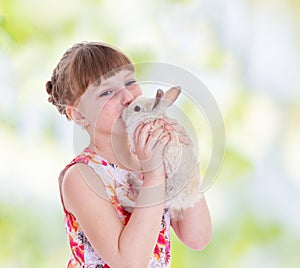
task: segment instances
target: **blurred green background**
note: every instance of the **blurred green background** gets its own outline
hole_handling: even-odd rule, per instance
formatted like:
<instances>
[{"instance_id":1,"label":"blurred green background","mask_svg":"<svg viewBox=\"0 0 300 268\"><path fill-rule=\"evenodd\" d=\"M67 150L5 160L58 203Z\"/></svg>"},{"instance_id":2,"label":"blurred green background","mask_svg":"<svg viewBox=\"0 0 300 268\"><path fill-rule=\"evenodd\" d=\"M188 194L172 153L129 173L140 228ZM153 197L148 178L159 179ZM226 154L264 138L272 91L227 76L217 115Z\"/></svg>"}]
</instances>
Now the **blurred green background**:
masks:
<instances>
[{"instance_id":1,"label":"blurred green background","mask_svg":"<svg viewBox=\"0 0 300 268\"><path fill-rule=\"evenodd\" d=\"M69 251L63 223L63 215L58 193L57 177L60 171L73 156L72 132L74 127L48 103L44 85L64 51L78 41L104 41L121 48L135 61L154 61L170 63L183 67L199 77L213 94L223 114L226 131L226 152L222 169L213 186L206 194L213 221L213 240L207 248L200 252L194 252L185 247L173 236L173 267L250 268L256 267L273 268L295 268L300 266L299 248L300 244L300 172L299 168L300 126L300 2L296 0L202 0L143 1L89 0L42 1L34 0L0 0L0 234L0 267L66 267Z\"/></svg>"}]
</instances>

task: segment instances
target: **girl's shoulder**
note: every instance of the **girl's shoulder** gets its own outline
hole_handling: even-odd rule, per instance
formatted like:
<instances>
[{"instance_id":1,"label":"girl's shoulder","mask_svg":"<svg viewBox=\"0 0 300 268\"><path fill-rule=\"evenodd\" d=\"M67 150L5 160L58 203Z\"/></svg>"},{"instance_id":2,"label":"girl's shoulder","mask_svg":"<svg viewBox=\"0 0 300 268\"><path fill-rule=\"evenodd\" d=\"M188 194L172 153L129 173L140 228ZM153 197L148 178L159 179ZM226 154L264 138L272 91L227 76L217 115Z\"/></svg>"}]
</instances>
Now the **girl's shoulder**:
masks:
<instances>
[{"instance_id":1,"label":"girl's shoulder","mask_svg":"<svg viewBox=\"0 0 300 268\"><path fill-rule=\"evenodd\" d=\"M92 168L87 165L83 163L76 163L69 167L65 173L62 181L61 188L61 192L62 198L64 205L64 207L67 211L72 212L72 207L70 204L74 203L73 200L77 200L79 203L81 198L87 198L95 193L101 196L105 196L105 190L104 185L98 175Z\"/></svg>"},{"instance_id":2,"label":"girl's shoulder","mask_svg":"<svg viewBox=\"0 0 300 268\"><path fill-rule=\"evenodd\" d=\"M106 163L101 161L99 163L99 157L93 151L88 148L86 148L78 155L64 168L60 174L59 179L59 187L60 191L61 199L65 210L69 211L71 210L68 205L68 199L79 198L79 196L89 196L91 193L91 191L103 194L104 189L102 181L92 165L98 163L102 165Z\"/></svg>"}]
</instances>

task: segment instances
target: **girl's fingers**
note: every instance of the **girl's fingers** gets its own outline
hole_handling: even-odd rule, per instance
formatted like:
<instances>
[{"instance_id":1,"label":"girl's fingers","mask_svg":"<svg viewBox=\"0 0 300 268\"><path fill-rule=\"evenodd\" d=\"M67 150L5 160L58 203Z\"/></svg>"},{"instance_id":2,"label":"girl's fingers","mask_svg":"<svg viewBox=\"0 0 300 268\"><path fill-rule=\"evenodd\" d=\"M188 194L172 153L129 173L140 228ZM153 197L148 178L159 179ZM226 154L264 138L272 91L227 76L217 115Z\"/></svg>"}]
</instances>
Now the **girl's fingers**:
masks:
<instances>
[{"instance_id":1,"label":"girl's fingers","mask_svg":"<svg viewBox=\"0 0 300 268\"><path fill-rule=\"evenodd\" d=\"M166 122L170 125L177 124L177 121L175 119L167 117L164 117L162 120Z\"/></svg>"},{"instance_id":2,"label":"girl's fingers","mask_svg":"<svg viewBox=\"0 0 300 268\"><path fill-rule=\"evenodd\" d=\"M151 128L151 124L149 123L145 124L140 124L142 125L138 127L135 132L135 137L136 147L139 146L144 146L144 145L147 141L149 132Z\"/></svg>"},{"instance_id":3,"label":"girl's fingers","mask_svg":"<svg viewBox=\"0 0 300 268\"><path fill-rule=\"evenodd\" d=\"M164 135L159 139L157 141L154 147L153 146L153 151L154 153L159 152L161 153L170 140L171 138L170 134L168 133L165 134L167 135Z\"/></svg>"},{"instance_id":4,"label":"girl's fingers","mask_svg":"<svg viewBox=\"0 0 300 268\"><path fill-rule=\"evenodd\" d=\"M176 132L179 134L179 141L184 144L187 145L193 145L193 143L188 134L186 130L182 125L178 124L176 120L168 118L165 118L165 121L169 123L169 124L165 126L165 129L171 132L175 131Z\"/></svg>"},{"instance_id":5,"label":"girl's fingers","mask_svg":"<svg viewBox=\"0 0 300 268\"><path fill-rule=\"evenodd\" d=\"M137 129L135 134L136 144L136 150L137 156L141 164L142 170L145 172L152 171L158 168L161 168L161 164L163 163L163 150L170 138L170 136L164 129L164 125L157 125L153 122L149 122L138 128Z\"/></svg>"},{"instance_id":6,"label":"girl's fingers","mask_svg":"<svg viewBox=\"0 0 300 268\"><path fill-rule=\"evenodd\" d=\"M161 127L159 128L158 128L152 132L149 136L147 141L146 146L148 146L151 151L155 145L164 133L164 129L165 128Z\"/></svg>"},{"instance_id":7,"label":"girl's fingers","mask_svg":"<svg viewBox=\"0 0 300 268\"><path fill-rule=\"evenodd\" d=\"M180 137L179 135L179 139L180 143L191 146L192 144L193 146L193 144L189 136L185 136L181 135Z\"/></svg>"},{"instance_id":8,"label":"girl's fingers","mask_svg":"<svg viewBox=\"0 0 300 268\"><path fill-rule=\"evenodd\" d=\"M179 124L177 123L172 124L166 125L166 129L169 130L174 130L178 132L178 133L183 135L187 135L187 132L185 128Z\"/></svg>"},{"instance_id":9,"label":"girl's fingers","mask_svg":"<svg viewBox=\"0 0 300 268\"><path fill-rule=\"evenodd\" d=\"M143 123L141 124L135 129L134 136L134 140L136 144L135 145L137 144L139 134L141 129L144 125Z\"/></svg>"},{"instance_id":10,"label":"girl's fingers","mask_svg":"<svg viewBox=\"0 0 300 268\"><path fill-rule=\"evenodd\" d=\"M184 127L178 124L176 120L168 118L164 118L162 119L157 119L154 121L147 122L142 124L138 126L135 132L135 145L138 152L140 152L141 159L146 159L144 158L150 157L151 153L154 149L158 152L160 150L165 146L165 142L169 142L171 140L177 140L181 143L190 146L194 145L193 144Z\"/></svg>"}]
</instances>

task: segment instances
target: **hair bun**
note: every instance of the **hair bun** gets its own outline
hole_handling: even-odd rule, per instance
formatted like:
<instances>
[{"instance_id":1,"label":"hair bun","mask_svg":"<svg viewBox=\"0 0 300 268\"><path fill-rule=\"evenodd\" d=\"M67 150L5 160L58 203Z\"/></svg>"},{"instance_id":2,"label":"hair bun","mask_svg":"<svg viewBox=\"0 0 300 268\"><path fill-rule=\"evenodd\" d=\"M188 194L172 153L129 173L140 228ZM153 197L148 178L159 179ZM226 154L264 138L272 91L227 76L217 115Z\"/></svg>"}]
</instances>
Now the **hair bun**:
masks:
<instances>
[{"instance_id":1,"label":"hair bun","mask_svg":"<svg viewBox=\"0 0 300 268\"><path fill-rule=\"evenodd\" d=\"M48 94L52 94L53 85L52 85L51 81L47 81L46 86L46 90Z\"/></svg>"}]
</instances>

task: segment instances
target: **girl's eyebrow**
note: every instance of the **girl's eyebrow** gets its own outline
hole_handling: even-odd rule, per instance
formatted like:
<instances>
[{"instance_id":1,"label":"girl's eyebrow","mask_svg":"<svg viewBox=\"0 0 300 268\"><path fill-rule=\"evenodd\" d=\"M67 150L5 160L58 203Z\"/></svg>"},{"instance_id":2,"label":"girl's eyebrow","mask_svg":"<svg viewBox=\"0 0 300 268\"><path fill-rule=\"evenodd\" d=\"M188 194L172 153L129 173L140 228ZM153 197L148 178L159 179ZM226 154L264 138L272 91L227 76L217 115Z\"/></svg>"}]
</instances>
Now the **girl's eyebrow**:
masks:
<instances>
[{"instance_id":1,"label":"girl's eyebrow","mask_svg":"<svg viewBox=\"0 0 300 268\"><path fill-rule=\"evenodd\" d=\"M98 79L93 83L92 88L92 90L93 94L97 89L99 89L100 86L105 87L107 83L105 82L107 81L102 82L104 81L100 79ZM130 79L128 78L132 76L134 77L134 72L130 71L127 72L129 73L126 73L123 77L124 80Z\"/></svg>"},{"instance_id":2,"label":"girl's eyebrow","mask_svg":"<svg viewBox=\"0 0 300 268\"><path fill-rule=\"evenodd\" d=\"M125 78L124 76L125 80L132 76L134 77L134 73L132 72L128 72L130 73L127 73L127 75L125 75Z\"/></svg>"}]
</instances>

